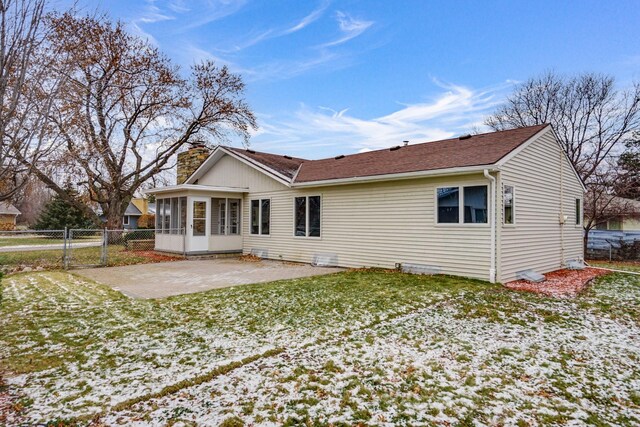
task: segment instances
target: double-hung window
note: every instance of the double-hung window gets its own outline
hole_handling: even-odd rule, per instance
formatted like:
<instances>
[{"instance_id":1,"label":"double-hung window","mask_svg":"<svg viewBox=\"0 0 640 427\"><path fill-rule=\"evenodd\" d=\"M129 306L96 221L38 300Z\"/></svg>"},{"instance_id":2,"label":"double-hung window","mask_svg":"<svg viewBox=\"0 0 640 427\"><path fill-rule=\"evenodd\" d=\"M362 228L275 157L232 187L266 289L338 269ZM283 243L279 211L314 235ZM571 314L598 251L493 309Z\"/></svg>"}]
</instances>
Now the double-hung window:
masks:
<instances>
[{"instance_id":1,"label":"double-hung window","mask_svg":"<svg viewBox=\"0 0 640 427\"><path fill-rule=\"evenodd\" d=\"M437 209L436 216L438 224L486 224L488 221L488 188L485 184L475 186L461 186L441 187L436 189L437 203Z\"/></svg>"},{"instance_id":2,"label":"double-hung window","mask_svg":"<svg viewBox=\"0 0 640 427\"><path fill-rule=\"evenodd\" d=\"M254 235L270 235L270 207L271 199L256 199L251 201L250 210L250 232Z\"/></svg>"},{"instance_id":3,"label":"double-hung window","mask_svg":"<svg viewBox=\"0 0 640 427\"><path fill-rule=\"evenodd\" d=\"M294 202L294 235L301 237L320 237L321 225L321 196L306 196L304 197L295 197Z\"/></svg>"}]
</instances>

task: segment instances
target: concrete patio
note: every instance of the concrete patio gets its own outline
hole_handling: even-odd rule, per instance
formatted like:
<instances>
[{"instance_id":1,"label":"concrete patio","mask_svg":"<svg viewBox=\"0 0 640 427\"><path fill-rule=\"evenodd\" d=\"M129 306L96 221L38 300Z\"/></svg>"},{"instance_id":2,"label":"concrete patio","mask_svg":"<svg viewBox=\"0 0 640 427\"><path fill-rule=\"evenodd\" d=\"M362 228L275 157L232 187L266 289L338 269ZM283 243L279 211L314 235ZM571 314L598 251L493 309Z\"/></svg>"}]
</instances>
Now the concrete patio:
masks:
<instances>
[{"instance_id":1,"label":"concrete patio","mask_svg":"<svg viewBox=\"0 0 640 427\"><path fill-rule=\"evenodd\" d=\"M138 298L159 298L239 285L259 283L329 274L343 271L345 269L316 267L306 264L297 264L266 260L253 262L236 259L215 259L211 260L190 260L115 267L74 270L74 273L111 287L131 297Z\"/></svg>"}]
</instances>

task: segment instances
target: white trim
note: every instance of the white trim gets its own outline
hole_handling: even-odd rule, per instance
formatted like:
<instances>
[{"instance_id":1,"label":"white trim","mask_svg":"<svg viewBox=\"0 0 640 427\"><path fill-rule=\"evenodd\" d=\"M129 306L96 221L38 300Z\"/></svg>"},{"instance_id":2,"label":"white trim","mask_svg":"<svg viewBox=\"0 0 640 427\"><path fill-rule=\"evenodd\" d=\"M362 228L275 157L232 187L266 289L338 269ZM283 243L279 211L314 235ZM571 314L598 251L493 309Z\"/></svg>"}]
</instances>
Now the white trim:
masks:
<instances>
[{"instance_id":1,"label":"white trim","mask_svg":"<svg viewBox=\"0 0 640 427\"><path fill-rule=\"evenodd\" d=\"M290 186L293 188L299 188L325 186L343 185L348 184L376 182L418 178L425 177L463 175L473 173L482 173L484 170L494 165L482 165L478 166L471 166L431 170L378 175L335 179L294 183ZM499 170L491 167L490 171L495 172Z\"/></svg>"},{"instance_id":2,"label":"white trim","mask_svg":"<svg viewBox=\"0 0 640 427\"><path fill-rule=\"evenodd\" d=\"M225 187L215 186L201 185L185 184L176 185L163 187L154 188L142 191L145 194L158 194L170 192L187 191L201 191L218 192L241 193L245 193L249 191L249 188L235 187Z\"/></svg>"},{"instance_id":3,"label":"white trim","mask_svg":"<svg viewBox=\"0 0 640 427\"><path fill-rule=\"evenodd\" d=\"M551 125L548 125L522 144L517 147L497 162L495 165L501 167L510 160L516 156L530 145L542 137L549 131L551 131L554 139L561 152L568 162L574 175L579 182L584 191L586 192L586 188L575 168L565 151L555 131Z\"/></svg>"},{"instance_id":4,"label":"white trim","mask_svg":"<svg viewBox=\"0 0 640 427\"><path fill-rule=\"evenodd\" d=\"M204 174L204 172L212 168L223 156L218 154L221 153L226 154L279 182L286 186L291 186L291 179L257 161L253 160L246 156L228 149L223 146L217 145L207 159L185 180L185 184L191 184L197 179L201 178Z\"/></svg>"}]
</instances>

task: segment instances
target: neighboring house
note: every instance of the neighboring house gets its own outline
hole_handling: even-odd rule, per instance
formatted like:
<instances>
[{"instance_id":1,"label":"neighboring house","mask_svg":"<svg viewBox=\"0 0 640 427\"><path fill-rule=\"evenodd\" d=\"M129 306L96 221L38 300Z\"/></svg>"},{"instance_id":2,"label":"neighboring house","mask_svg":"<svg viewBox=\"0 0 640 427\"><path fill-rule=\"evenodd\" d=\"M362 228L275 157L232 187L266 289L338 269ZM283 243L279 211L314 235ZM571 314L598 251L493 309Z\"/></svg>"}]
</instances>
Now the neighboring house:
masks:
<instances>
[{"instance_id":1,"label":"neighboring house","mask_svg":"<svg viewBox=\"0 0 640 427\"><path fill-rule=\"evenodd\" d=\"M141 216L146 214L151 215L155 215L155 203L149 203L146 198L134 198L128 205L123 216L122 223L123 229L128 230L138 229L138 221ZM103 216L100 210L99 214L102 219L105 220Z\"/></svg>"},{"instance_id":2,"label":"neighboring house","mask_svg":"<svg viewBox=\"0 0 640 427\"><path fill-rule=\"evenodd\" d=\"M319 160L309 160L218 145L207 157L205 147L196 147L178 156L178 176L189 177L176 185L152 189L157 204L156 227L165 231L156 233L156 250L172 252L186 252L192 254L240 252L273 259L351 267L376 267L391 268L411 264L417 269L502 282L517 279L519 271L532 270L542 273L561 268L567 261L583 257L582 207L584 187L549 124L393 148ZM202 164L193 160L207 158Z\"/></svg>"},{"instance_id":3,"label":"neighboring house","mask_svg":"<svg viewBox=\"0 0 640 427\"><path fill-rule=\"evenodd\" d=\"M11 204L7 202L0 202L0 230L14 229L16 224L16 217L22 213Z\"/></svg>"},{"instance_id":4,"label":"neighboring house","mask_svg":"<svg viewBox=\"0 0 640 427\"><path fill-rule=\"evenodd\" d=\"M620 213L605 221L598 223L595 228L597 230L622 231L640 231L640 201L636 200L618 197L615 197L613 201L614 209Z\"/></svg>"}]
</instances>

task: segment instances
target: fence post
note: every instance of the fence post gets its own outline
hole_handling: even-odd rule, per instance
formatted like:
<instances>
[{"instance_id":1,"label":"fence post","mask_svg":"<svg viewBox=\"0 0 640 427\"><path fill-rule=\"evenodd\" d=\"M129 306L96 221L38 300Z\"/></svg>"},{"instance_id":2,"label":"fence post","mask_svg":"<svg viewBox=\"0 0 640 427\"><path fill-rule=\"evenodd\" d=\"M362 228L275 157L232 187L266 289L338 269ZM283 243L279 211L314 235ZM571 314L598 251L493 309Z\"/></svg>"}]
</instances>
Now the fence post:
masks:
<instances>
[{"instance_id":1,"label":"fence post","mask_svg":"<svg viewBox=\"0 0 640 427\"><path fill-rule=\"evenodd\" d=\"M66 225L64 229L63 242L63 260L62 258L63 264L63 269L67 270L68 268L68 261L67 240L67 229Z\"/></svg>"},{"instance_id":2,"label":"fence post","mask_svg":"<svg viewBox=\"0 0 640 427\"><path fill-rule=\"evenodd\" d=\"M613 243L609 242L609 260L611 263L612 259L612 244Z\"/></svg>"},{"instance_id":3,"label":"fence post","mask_svg":"<svg viewBox=\"0 0 640 427\"><path fill-rule=\"evenodd\" d=\"M104 266L108 265L107 264L107 255L108 239L108 235L107 230L105 227L102 232L103 232L102 241L102 245L101 264Z\"/></svg>"}]
</instances>

